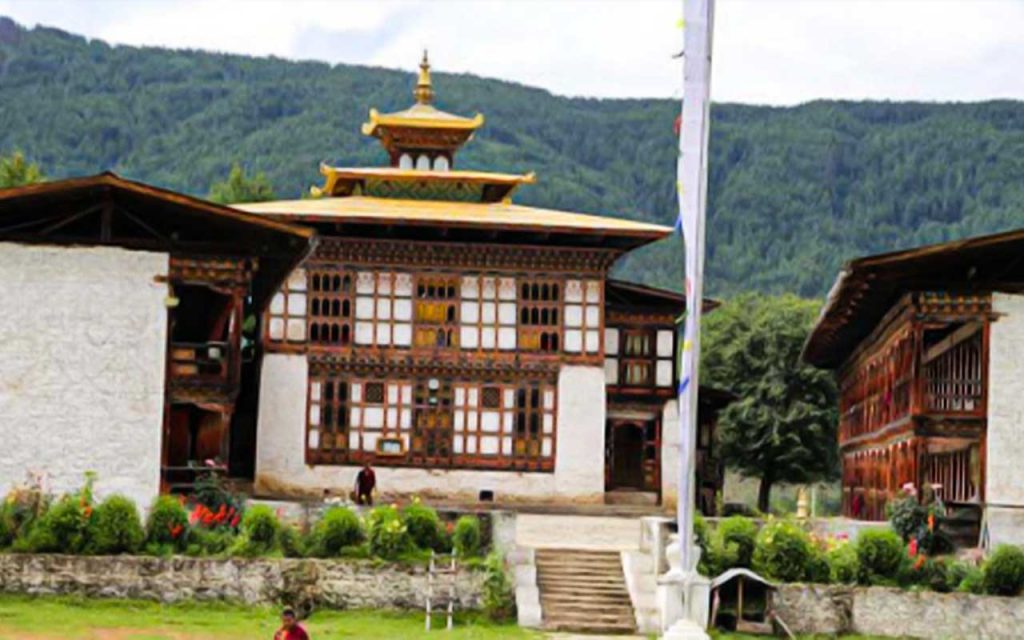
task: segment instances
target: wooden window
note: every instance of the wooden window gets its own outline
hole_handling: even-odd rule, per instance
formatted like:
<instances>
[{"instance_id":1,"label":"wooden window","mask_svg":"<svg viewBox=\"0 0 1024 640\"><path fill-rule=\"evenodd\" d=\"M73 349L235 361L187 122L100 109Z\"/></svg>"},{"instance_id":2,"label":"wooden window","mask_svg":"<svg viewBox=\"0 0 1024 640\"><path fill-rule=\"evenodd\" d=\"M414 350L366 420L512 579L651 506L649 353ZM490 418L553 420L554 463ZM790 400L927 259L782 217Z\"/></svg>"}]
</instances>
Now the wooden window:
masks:
<instances>
[{"instance_id":1,"label":"wooden window","mask_svg":"<svg viewBox=\"0 0 1024 640\"><path fill-rule=\"evenodd\" d=\"M517 317L516 292L516 282L512 277L474 276L463 276L461 284L460 325L459 342L462 349L467 350L493 351L498 350L508 351L517 349L516 331Z\"/></svg>"},{"instance_id":2,"label":"wooden window","mask_svg":"<svg viewBox=\"0 0 1024 640\"><path fill-rule=\"evenodd\" d=\"M438 347L444 348L457 346L459 330L458 319L458 288L459 280L457 276L419 276L416 283L415 320L415 329L414 346L423 348Z\"/></svg>"},{"instance_id":3,"label":"wooden window","mask_svg":"<svg viewBox=\"0 0 1024 640\"><path fill-rule=\"evenodd\" d=\"M356 279L355 316L355 343L362 346L399 347L409 347L412 343L412 296L413 292L412 275L404 273L382 272L359 272Z\"/></svg>"},{"instance_id":4,"label":"wooden window","mask_svg":"<svg viewBox=\"0 0 1024 640\"><path fill-rule=\"evenodd\" d=\"M454 432L453 453L474 466L489 466L528 468L538 468L553 461L555 433L555 390L553 385L481 385L474 383L459 383L455 385L454 402Z\"/></svg>"},{"instance_id":5,"label":"wooden window","mask_svg":"<svg viewBox=\"0 0 1024 640\"><path fill-rule=\"evenodd\" d=\"M295 269L281 288L272 298L266 316L266 336L269 341L281 344L286 343L302 343L306 341L307 335L306 321L307 311L307 292L306 271L302 269Z\"/></svg>"},{"instance_id":6,"label":"wooden window","mask_svg":"<svg viewBox=\"0 0 1024 640\"><path fill-rule=\"evenodd\" d=\"M407 381L381 381L357 380L350 383L350 416L349 451L372 455L378 452L383 441L401 440L404 451L408 449L412 420L411 404L412 396L412 384Z\"/></svg>"},{"instance_id":7,"label":"wooden window","mask_svg":"<svg viewBox=\"0 0 1024 640\"><path fill-rule=\"evenodd\" d=\"M605 330L605 364L606 384L613 385L648 387L652 386L671 387L674 381L675 332L671 329L635 329L610 327Z\"/></svg>"},{"instance_id":8,"label":"wooden window","mask_svg":"<svg viewBox=\"0 0 1024 640\"><path fill-rule=\"evenodd\" d=\"M427 380L418 381L415 386L415 417L411 451L413 460L422 464L447 466L451 462L453 429L452 402L452 382L431 377Z\"/></svg>"},{"instance_id":9,"label":"wooden window","mask_svg":"<svg viewBox=\"0 0 1024 640\"><path fill-rule=\"evenodd\" d=\"M519 349L526 351L535 351L545 353L560 353L562 343L561 322L562 307L561 298L562 286L560 282L549 280L520 281L519 306Z\"/></svg>"},{"instance_id":10,"label":"wooden window","mask_svg":"<svg viewBox=\"0 0 1024 640\"><path fill-rule=\"evenodd\" d=\"M346 346L351 343L352 321L352 275L333 269L320 269L310 268L309 273L309 341L315 344L337 346Z\"/></svg>"},{"instance_id":11,"label":"wooden window","mask_svg":"<svg viewBox=\"0 0 1024 640\"><path fill-rule=\"evenodd\" d=\"M564 350L569 353L601 353L601 340L603 296L601 282L597 280L568 280L565 285L564 332Z\"/></svg>"},{"instance_id":12,"label":"wooden window","mask_svg":"<svg viewBox=\"0 0 1024 640\"><path fill-rule=\"evenodd\" d=\"M506 384L487 384L432 378L394 381L358 379L328 374L311 376L309 385L307 435L307 460L312 464L358 464L370 458L384 464L442 468L460 467L549 471L554 467L556 404L556 386L550 383Z\"/></svg>"},{"instance_id":13,"label":"wooden window","mask_svg":"<svg viewBox=\"0 0 1024 640\"><path fill-rule=\"evenodd\" d=\"M312 377L309 386L309 399L307 441L308 458L320 462L343 462L347 459L349 438L349 382L328 377Z\"/></svg>"}]
</instances>

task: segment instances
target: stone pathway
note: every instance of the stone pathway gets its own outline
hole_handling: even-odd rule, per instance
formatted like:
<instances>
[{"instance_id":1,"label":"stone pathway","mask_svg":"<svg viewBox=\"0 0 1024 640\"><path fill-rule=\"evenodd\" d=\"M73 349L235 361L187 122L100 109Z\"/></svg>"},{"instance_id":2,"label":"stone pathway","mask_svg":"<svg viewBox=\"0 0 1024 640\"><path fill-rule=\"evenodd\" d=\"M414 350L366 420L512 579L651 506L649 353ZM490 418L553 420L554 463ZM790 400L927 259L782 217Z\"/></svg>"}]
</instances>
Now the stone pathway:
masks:
<instances>
[{"instance_id":1,"label":"stone pathway","mask_svg":"<svg viewBox=\"0 0 1024 640\"><path fill-rule=\"evenodd\" d=\"M567 548L595 550L628 550L638 548L640 536L640 522L639 518L563 515L548 515L519 513L516 520L516 544L533 548Z\"/></svg>"}]
</instances>

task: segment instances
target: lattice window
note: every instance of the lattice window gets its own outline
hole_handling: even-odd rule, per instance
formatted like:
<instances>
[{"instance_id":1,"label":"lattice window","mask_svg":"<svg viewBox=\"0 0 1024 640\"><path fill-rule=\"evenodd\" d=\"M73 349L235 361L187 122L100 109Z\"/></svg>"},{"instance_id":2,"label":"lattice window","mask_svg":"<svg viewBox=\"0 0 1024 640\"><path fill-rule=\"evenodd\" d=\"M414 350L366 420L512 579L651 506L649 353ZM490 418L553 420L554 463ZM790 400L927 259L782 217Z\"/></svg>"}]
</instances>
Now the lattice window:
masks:
<instances>
[{"instance_id":1,"label":"lattice window","mask_svg":"<svg viewBox=\"0 0 1024 640\"><path fill-rule=\"evenodd\" d=\"M355 317L355 344L365 346L384 346L409 347L412 342L412 305L413 283L411 274L384 272L359 272L356 279Z\"/></svg>"},{"instance_id":2,"label":"lattice window","mask_svg":"<svg viewBox=\"0 0 1024 640\"><path fill-rule=\"evenodd\" d=\"M349 451L388 455L403 454L409 449L412 426L412 384L407 381L381 381L357 380L350 383ZM396 443L401 447L397 452L393 447Z\"/></svg>"},{"instance_id":3,"label":"lattice window","mask_svg":"<svg viewBox=\"0 0 1024 640\"><path fill-rule=\"evenodd\" d=\"M672 387L674 374L675 335L673 330L630 329L610 327L605 330L605 365L606 383L611 385Z\"/></svg>"},{"instance_id":4,"label":"lattice window","mask_svg":"<svg viewBox=\"0 0 1024 640\"><path fill-rule=\"evenodd\" d=\"M599 353L601 349L601 331L602 289L601 282L596 280L568 280L565 285L564 331L564 350L569 353Z\"/></svg>"},{"instance_id":5,"label":"lattice window","mask_svg":"<svg viewBox=\"0 0 1024 640\"><path fill-rule=\"evenodd\" d=\"M460 328L460 345L462 349L487 351L502 350L515 350L517 345L516 332L517 311L516 298L516 284L513 278L485 276L464 276L461 283Z\"/></svg>"},{"instance_id":6,"label":"lattice window","mask_svg":"<svg viewBox=\"0 0 1024 640\"><path fill-rule=\"evenodd\" d=\"M349 402L349 386L348 382L327 377L315 377L310 379L307 440L308 449L318 461L343 462L348 452L350 407Z\"/></svg>"},{"instance_id":7,"label":"lattice window","mask_svg":"<svg viewBox=\"0 0 1024 640\"><path fill-rule=\"evenodd\" d=\"M479 460L485 465L488 458L497 466L518 466L527 468L551 461L554 451L555 425L555 391L552 385L482 385L474 383L459 383L455 385L454 402L454 433L453 452L458 456Z\"/></svg>"},{"instance_id":8,"label":"lattice window","mask_svg":"<svg viewBox=\"0 0 1024 640\"><path fill-rule=\"evenodd\" d=\"M556 281L547 281L535 280L528 282L521 282L519 301L519 349L526 351L537 351L545 353L558 353L561 348L561 314L562 310L561 297L561 284Z\"/></svg>"},{"instance_id":9,"label":"lattice window","mask_svg":"<svg viewBox=\"0 0 1024 640\"><path fill-rule=\"evenodd\" d=\"M432 378L427 380L417 382L415 390L415 423L412 442L412 455L414 460L422 463L443 465L450 463L452 452L453 423L452 406L452 385L450 381Z\"/></svg>"},{"instance_id":10,"label":"lattice window","mask_svg":"<svg viewBox=\"0 0 1024 640\"><path fill-rule=\"evenodd\" d=\"M307 290L306 273L304 269L295 269L281 288L272 298L266 316L266 336L268 340L278 343L301 343L306 341Z\"/></svg>"},{"instance_id":11,"label":"lattice window","mask_svg":"<svg viewBox=\"0 0 1024 640\"><path fill-rule=\"evenodd\" d=\"M345 346L351 344L352 320L352 278L350 274L331 269L309 269L309 342L317 344L336 346Z\"/></svg>"},{"instance_id":12,"label":"lattice window","mask_svg":"<svg viewBox=\"0 0 1024 640\"><path fill-rule=\"evenodd\" d=\"M455 276L419 276L416 283L415 324L414 346L419 347L457 347L459 334L458 315L459 302L458 295L459 278Z\"/></svg>"}]
</instances>

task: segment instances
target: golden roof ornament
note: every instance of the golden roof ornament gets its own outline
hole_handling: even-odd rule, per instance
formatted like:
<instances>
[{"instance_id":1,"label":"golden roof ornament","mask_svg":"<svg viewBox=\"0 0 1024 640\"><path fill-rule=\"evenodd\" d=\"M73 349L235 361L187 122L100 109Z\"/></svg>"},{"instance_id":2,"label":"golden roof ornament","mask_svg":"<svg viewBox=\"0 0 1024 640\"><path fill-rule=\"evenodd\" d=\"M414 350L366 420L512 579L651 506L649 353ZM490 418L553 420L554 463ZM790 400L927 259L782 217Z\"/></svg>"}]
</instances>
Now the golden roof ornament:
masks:
<instances>
[{"instance_id":1,"label":"golden roof ornament","mask_svg":"<svg viewBox=\"0 0 1024 640\"><path fill-rule=\"evenodd\" d=\"M428 58L428 51L424 49L422 60L419 66L420 70L417 84L413 92L415 99L418 104L432 104L434 96L430 73L430 66Z\"/></svg>"}]
</instances>

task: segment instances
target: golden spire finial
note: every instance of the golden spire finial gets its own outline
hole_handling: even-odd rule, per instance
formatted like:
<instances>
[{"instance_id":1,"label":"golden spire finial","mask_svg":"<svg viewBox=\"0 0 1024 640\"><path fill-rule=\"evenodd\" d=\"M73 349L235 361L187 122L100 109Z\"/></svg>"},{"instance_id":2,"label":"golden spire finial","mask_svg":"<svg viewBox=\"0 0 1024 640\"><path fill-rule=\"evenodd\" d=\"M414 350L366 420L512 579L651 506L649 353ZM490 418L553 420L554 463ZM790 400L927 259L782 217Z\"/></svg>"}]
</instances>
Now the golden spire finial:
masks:
<instances>
[{"instance_id":1,"label":"golden spire finial","mask_svg":"<svg viewBox=\"0 0 1024 640\"><path fill-rule=\"evenodd\" d=\"M430 72L430 67L427 50L424 48L423 57L420 65L420 71L418 81L414 91L414 96L418 104L429 104L433 102L434 92L432 86Z\"/></svg>"}]
</instances>

